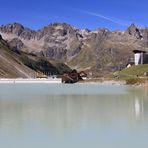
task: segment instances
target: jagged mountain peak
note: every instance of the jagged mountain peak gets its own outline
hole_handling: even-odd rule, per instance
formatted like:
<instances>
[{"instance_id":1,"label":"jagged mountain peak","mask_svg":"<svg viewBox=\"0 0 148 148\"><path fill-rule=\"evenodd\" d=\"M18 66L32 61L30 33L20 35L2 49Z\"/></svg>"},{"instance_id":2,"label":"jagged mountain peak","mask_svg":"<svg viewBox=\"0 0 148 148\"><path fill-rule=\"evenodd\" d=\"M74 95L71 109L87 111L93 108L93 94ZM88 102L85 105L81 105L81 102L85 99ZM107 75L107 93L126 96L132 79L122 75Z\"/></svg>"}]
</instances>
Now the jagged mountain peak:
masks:
<instances>
[{"instance_id":1,"label":"jagged mountain peak","mask_svg":"<svg viewBox=\"0 0 148 148\"><path fill-rule=\"evenodd\" d=\"M69 24L65 23L54 22L56 23L51 23L45 26L38 30L39 31L41 31L45 29L47 30L50 29L48 30L53 29L58 29L56 30L61 29L75 29L73 28L77 29Z\"/></svg>"},{"instance_id":2,"label":"jagged mountain peak","mask_svg":"<svg viewBox=\"0 0 148 148\"><path fill-rule=\"evenodd\" d=\"M24 39L31 39L35 37L36 32L35 31L23 26L24 25L22 25L18 23L13 23L9 24L0 26L0 32L3 33L8 34L12 34Z\"/></svg>"},{"instance_id":3,"label":"jagged mountain peak","mask_svg":"<svg viewBox=\"0 0 148 148\"><path fill-rule=\"evenodd\" d=\"M16 35L20 35L20 34L24 28L23 25L22 25L18 23L11 23L13 24L2 25L0 28L1 31L5 33L15 33Z\"/></svg>"},{"instance_id":4,"label":"jagged mountain peak","mask_svg":"<svg viewBox=\"0 0 148 148\"><path fill-rule=\"evenodd\" d=\"M1 25L4 26L10 27L17 28L15 27L23 28L25 27L21 24L16 22L13 23L9 23L5 25Z\"/></svg>"},{"instance_id":5,"label":"jagged mountain peak","mask_svg":"<svg viewBox=\"0 0 148 148\"><path fill-rule=\"evenodd\" d=\"M55 23L50 23L49 26L55 26L53 27L60 26L67 27L71 27L73 26L67 23L62 22L64 23L61 22L53 22Z\"/></svg>"},{"instance_id":6,"label":"jagged mountain peak","mask_svg":"<svg viewBox=\"0 0 148 148\"><path fill-rule=\"evenodd\" d=\"M131 32L131 34L135 31L139 31L140 29L138 26L133 23L127 28L127 32L128 30L130 34Z\"/></svg>"},{"instance_id":7,"label":"jagged mountain peak","mask_svg":"<svg viewBox=\"0 0 148 148\"><path fill-rule=\"evenodd\" d=\"M140 27L139 29L135 24L131 24L127 29L126 31L128 34L133 36L137 38L138 39L142 39L142 35L140 31Z\"/></svg>"},{"instance_id":8,"label":"jagged mountain peak","mask_svg":"<svg viewBox=\"0 0 148 148\"><path fill-rule=\"evenodd\" d=\"M132 27L137 28L137 25L133 23L129 26L129 28Z\"/></svg>"}]
</instances>

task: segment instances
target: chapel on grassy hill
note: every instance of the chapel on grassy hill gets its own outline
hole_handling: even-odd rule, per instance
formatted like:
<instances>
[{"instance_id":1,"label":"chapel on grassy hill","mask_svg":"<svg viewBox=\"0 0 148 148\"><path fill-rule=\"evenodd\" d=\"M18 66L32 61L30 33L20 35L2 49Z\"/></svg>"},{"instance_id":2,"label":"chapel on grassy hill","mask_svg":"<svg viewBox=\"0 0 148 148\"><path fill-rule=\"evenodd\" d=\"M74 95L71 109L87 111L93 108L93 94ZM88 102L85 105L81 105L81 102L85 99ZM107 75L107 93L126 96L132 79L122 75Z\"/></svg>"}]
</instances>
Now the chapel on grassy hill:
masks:
<instances>
[{"instance_id":1,"label":"chapel on grassy hill","mask_svg":"<svg viewBox=\"0 0 148 148\"><path fill-rule=\"evenodd\" d=\"M133 50L134 55L131 59L130 57L127 65L127 69L128 68L134 65L147 64L148 64L148 52L141 50Z\"/></svg>"},{"instance_id":2,"label":"chapel on grassy hill","mask_svg":"<svg viewBox=\"0 0 148 148\"><path fill-rule=\"evenodd\" d=\"M138 50L133 50L134 56L134 65L144 64L148 64L148 53L146 51Z\"/></svg>"}]
</instances>

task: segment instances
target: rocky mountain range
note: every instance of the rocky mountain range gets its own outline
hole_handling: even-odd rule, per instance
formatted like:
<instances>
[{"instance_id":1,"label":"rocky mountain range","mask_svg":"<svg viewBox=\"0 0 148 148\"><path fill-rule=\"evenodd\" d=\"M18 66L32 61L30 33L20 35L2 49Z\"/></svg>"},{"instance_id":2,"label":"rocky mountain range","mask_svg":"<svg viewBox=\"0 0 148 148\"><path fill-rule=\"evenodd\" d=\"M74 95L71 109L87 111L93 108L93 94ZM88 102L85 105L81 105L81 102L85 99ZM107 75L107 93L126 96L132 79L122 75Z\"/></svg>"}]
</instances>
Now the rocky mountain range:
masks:
<instances>
[{"instance_id":1,"label":"rocky mountain range","mask_svg":"<svg viewBox=\"0 0 148 148\"><path fill-rule=\"evenodd\" d=\"M42 77L45 75L54 75L61 74L65 71L71 71L71 69L66 65L60 62L52 61L47 60L41 57L37 57L36 55L32 54L26 53L20 50L17 50L17 47L13 46L14 47L10 47L15 44L12 44L15 39L12 41L10 45L9 45L7 41L3 40L2 36L0 36L0 78L31 78ZM18 44L22 42L20 41L19 41ZM18 47L20 47L19 45Z\"/></svg>"},{"instance_id":2,"label":"rocky mountain range","mask_svg":"<svg viewBox=\"0 0 148 148\"><path fill-rule=\"evenodd\" d=\"M0 33L2 37L6 41L13 51L18 51L24 53L28 56L29 55L33 55L40 59L40 58L47 61L55 61L60 63L64 63L73 69L77 69L79 71L83 70L87 72L91 77L103 76L110 73L123 68L128 64L129 58L133 56L132 51L137 49L142 50L148 51L148 28L139 28L133 24L124 31L117 30L115 31L110 31L106 28L102 28L94 30L83 29L79 29L65 23L53 23L48 25L37 31L27 28L22 25L17 23L12 23L14 24L9 24L0 26Z\"/></svg>"}]
</instances>

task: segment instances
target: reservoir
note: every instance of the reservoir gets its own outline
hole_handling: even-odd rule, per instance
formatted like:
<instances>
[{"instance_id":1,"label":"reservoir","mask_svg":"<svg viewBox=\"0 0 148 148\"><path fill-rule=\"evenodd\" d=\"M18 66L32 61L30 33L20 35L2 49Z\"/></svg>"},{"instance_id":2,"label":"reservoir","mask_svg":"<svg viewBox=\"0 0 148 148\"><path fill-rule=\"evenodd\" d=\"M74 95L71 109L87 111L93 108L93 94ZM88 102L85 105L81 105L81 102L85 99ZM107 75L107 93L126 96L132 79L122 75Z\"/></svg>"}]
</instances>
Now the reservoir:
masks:
<instances>
[{"instance_id":1,"label":"reservoir","mask_svg":"<svg viewBox=\"0 0 148 148\"><path fill-rule=\"evenodd\" d=\"M13 84L0 84L0 147L3 148L72 148L148 148L148 88L137 87L116 85L86 84Z\"/></svg>"}]
</instances>

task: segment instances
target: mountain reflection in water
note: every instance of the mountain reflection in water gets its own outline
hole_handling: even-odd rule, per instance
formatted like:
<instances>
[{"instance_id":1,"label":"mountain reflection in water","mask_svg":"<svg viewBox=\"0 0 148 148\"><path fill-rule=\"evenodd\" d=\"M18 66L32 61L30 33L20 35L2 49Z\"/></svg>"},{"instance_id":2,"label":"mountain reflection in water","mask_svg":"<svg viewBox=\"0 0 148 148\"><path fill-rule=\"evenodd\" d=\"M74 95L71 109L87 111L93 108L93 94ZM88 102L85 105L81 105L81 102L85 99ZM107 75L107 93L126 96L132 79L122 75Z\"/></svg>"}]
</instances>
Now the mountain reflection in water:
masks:
<instances>
[{"instance_id":1,"label":"mountain reflection in water","mask_svg":"<svg viewBox=\"0 0 148 148\"><path fill-rule=\"evenodd\" d=\"M56 95L50 92L42 93L41 94L33 92L28 94L14 93L9 94L9 88L8 90L8 94L1 93L0 98L0 139L5 135L8 139L5 140L9 142L11 137L15 136L25 142L29 148L35 146L33 142L29 142L25 137L31 135L35 135L38 131L41 140L43 136L46 144L50 146L50 144L46 138L48 137L52 137L52 143L54 147L59 147L54 143L57 143L60 136L60 140L65 137L72 141L76 134L78 138L79 136L80 145L75 144L71 142L71 147L75 146L79 147L84 144L83 138L85 138L86 145L87 146L94 141L93 147L101 146L105 148L109 148L109 145L106 145L105 140L110 143L110 147L114 148L118 147L121 143L125 148L124 142L132 146L138 146L138 144L132 142L137 138L139 139L139 143L144 142L143 148L147 148L148 144L146 139L148 138L145 133L148 129L148 91L143 89L118 86L120 88L120 92L114 93L101 93L89 94L88 92L84 93L79 93L77 94L74 90L73 94L69 94L63 93ZM105 86L100 86L96 85L93 89L96 89L96 93L99 88L103 90L110 91L111 87ZM76 85L74 86L70 85L67 87L78 87L81 91L85 85ZM69 147L70 145L65 145L65 141L63 139L61 147ZM14 146L15 148L17 145L17 140L15 141ZM48 89L54 89L49 84ZM96 138L100 136L100 143ZM5 148L4 138L3 140L3 148ZM118 139L118 144L115 143L115 139ZM90 141L86 140L87 138L90 138ZM83 136L82 140L80 135L84 135ZM95 138L92 141L91 137ZM91 86L86 86L90 88L91 90ZM65 92L64 85L63 87ZM75 139L76 142L78 139ZM24 136L23 138L20 136ZM133 136L135 139L133 140ZM108 139L112 139L111 141Z\"/></svg>"}]
</instances>

